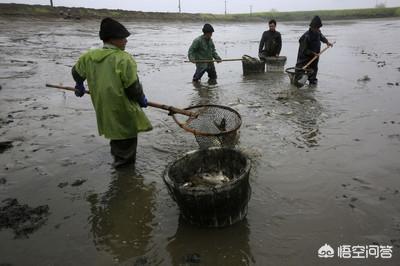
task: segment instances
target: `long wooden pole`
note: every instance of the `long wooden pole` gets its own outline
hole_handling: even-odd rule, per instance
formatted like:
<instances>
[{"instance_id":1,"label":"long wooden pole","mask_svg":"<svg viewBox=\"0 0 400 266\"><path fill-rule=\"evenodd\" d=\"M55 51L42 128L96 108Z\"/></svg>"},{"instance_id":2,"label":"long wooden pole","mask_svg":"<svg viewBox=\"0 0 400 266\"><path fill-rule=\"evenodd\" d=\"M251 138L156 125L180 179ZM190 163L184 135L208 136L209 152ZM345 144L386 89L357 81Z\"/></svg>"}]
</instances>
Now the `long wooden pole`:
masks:
<instances>
[{"instance_id":1,"label":"long wooden pole","mask_svg":"<svg viewBox=\"0 0 400 266\"><path fill-rule=\"evenodd\" d=\"M218 62L235 61L243 61L243 59L241 58L233 58L235 59L230 59L214 60L216 59L210 60L195 60L193 61L187 60L183 62L187 63L209 63Z\"/></svg>"},{"instance_id":2,"label":"long wooden pole","mask_svg":"<svg viewBox=\"0 0 400 266\"><path fill-rule=\"evenodd\" d=\"M198 117L198 114L187 110L181 109L171 106L153 102L148 102L147 104L152 107L161 109L169 111L171 113L175 113L185 115L190 117L194 117L194 118ZM72 87L60 86L58 85L46 84L46 87L56 88L59 89L71 91L76 91L76 89ZM85 92L86 94L90 94L90 93L87 89Z\"/></svg>"},{"instance_id":3,"label":"long wooden pole","mask_svg":"<svg viewBox=\"0 0 400 266\"><path fill-rule=\"evenodd\" d=\"M308 68L316 59L328 49L331 47L329 46L326 47L312 58L303 68L304 70ZM332 43L335 44L335 43L336 42Z\"/></svg>"}]
</instances>

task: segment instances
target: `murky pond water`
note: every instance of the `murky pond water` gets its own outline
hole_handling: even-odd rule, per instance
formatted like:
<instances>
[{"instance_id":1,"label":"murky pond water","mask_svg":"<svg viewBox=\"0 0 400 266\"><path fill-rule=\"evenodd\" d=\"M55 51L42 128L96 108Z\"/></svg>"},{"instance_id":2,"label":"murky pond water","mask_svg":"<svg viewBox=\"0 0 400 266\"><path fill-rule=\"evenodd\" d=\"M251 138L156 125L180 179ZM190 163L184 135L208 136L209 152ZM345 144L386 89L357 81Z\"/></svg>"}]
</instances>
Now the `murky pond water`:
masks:
<instances>
[{"instance_id":1,"label":"murky pond water","mask_svg":"<svg viewBox=\"0 0 400 266\"><path fill-rule=\"evenodd\" d=\"M0 262L21 265L106 265L122 263L133 265L313 265L321 263L363 265L399 265L400 259L400 86L400 20L378 20L329 22L321 29L329 39L337 41L335 47L324 54L320 62L319 85L314 88L305 87L299 90L292 87L286 74L267 74L243 77L241 62L222 63L217 65L218 85L194 87L191 83L194 66L183 62L192 40L200 34L202 23L126 22L127 28L133 33L126 48L137 60L142 81L149 100L184 107L191 105L210 103L227 105L237 110L243 118L239 148L249 155L253 163L251 175L252 196L246 220L229 228L214 230L192 227L180 219L178 207L169 196L162 179L162 173L168 163L184 153L197 148L194 137L180 129L166 113L149 107L146 111L154 126L153 132L140 135L136 168L118 172L112 169L108 141L97 135L95 116L89 97L77 98L71 93L44 87L45 83L74 85L69 71L81 53L89 48L98 46L98 21L28 20L0 19L0 141L12 141L0 153L0 199L16 198L20 204L32 206L49 205L49 213L46 222L26 238L15 238L13 230L4 228L0 232ZM255 56L265 24L231 24L217 23L214 38L218 53L225 58L236 58L246 54ZM317 258L317 250L326 243L334 247L341 245L393 245L393 259L338 260L323 261ZM307 23L278 23L284 42L282 54L288 57L287 67L294 65L298 46L297 40L306 29Z\"/></svg>"}]
</instances>

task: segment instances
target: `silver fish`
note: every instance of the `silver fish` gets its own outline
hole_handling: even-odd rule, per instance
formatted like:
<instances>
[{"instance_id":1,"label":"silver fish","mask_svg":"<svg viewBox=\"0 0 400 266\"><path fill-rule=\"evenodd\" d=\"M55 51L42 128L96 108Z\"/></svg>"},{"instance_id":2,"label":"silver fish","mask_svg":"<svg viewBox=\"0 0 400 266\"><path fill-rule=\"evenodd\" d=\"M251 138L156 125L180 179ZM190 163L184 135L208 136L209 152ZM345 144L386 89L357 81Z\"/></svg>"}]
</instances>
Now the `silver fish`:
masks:
<instances>
[{"instance_id":1,"label":"silver fish","mask_svg":"<svg viewBox=\"0 0 400 266\"><path fill-rule=\"evenodd\" d=\"M200 187L198 186L212 187L226 183L230 181L229 177L223 175L222 171L217 172L219 173L206 173L193 176L189 178L187 182L182 186L187 187Z\"/></svg>"}]
</instances>

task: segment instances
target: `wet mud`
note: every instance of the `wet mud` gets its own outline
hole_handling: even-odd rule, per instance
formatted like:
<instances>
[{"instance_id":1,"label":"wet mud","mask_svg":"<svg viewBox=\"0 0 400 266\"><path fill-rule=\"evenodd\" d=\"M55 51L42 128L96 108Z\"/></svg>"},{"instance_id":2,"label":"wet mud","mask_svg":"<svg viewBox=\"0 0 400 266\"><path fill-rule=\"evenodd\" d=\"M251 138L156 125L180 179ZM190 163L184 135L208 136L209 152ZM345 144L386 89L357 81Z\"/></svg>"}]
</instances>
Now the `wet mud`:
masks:
<instances>
[{"instance_id":1,"label":"wet mud","mask_svg":"<svg viewBox=\"0 0 400 266\"><path fill-rule=\"evenodd\" d=\"M36 207L31 207L26 204L19 204L18 199L9 198L2 201L0 205L0 230L7 229L9 228L13 230L15 238L28 238L30 234L39 229L46 221L49 214L49 205L44 205Z\"/></svg>"},{"instance_id":2,"label":"wet mud","mask_svg":"<svg viewBox=\"0 0 400 266\"><path fill-rule=\"evenodd\" d=\"M88 180L82 179L78 179L74 181L71 185L71 186L75 187L80 186Z\"/></svg>"},{"instance_id":3,"label":"wet mud","mask_svg":"<svg viewBox=\"0 0 400 266\"><path fill-rule=\"evenodd\" d=\"M13 141L4 141L0 142L0 154L13 147L12 142Z\"/></svg>"},{"instance_id":4,"label":"wet mud","mask_svg":"<svg viewBox=\"0 0 400 266\"><path fill-rule=\"evenodd\" d=\"M324 23L323 32L329 40L337 41L334 48L324 53L319 62L318 86L294 88L285 73L252 74L244 76L241 62L226 62L216 65L219 83L209 86L206 75L198 85L191 82L195 67L185 62L188 48L193 39L201 34L202 23L125 22L132 35L128 40L127 51L135 56L146 96L150 100L183 108L194 105L207 104L227 105L239 112L242 118L238 148L249 156L252 163L250 182L252 189L246 220L221 230L201 229L185 223L176 204L171 198L162 178L166 166L190 150L199 149L196 139L176 125L166 112L149 107L145 110L155 130L139 136L137 161L134 167L119 171L113 169L108 140L98 136L95 114L89 97L76 98L72 93L44 87L46 83L72 86L71 68L82 52L99 45L98 34L99 21L52 20L0 18L0 196L2 212L7 209L5 217L12 217L0 231L0 262L16 265L113 265L299 265L318 265L324 263L316 255L319 248L327 243L334 247L341 245L393 245L393 258L389 260L332 260L330 265L398 265L400 248L400 185L399 172L400 133L399 47L399 20L365 20ZM244 54L257 57L258 43L266 23L215 23L214 41L221 58L241 58ZM287 57L286 67L294 66L300 36L308 27L308 22L288 23L277 24L283 38L282 55Z\"/></svg>"}]
</instances>

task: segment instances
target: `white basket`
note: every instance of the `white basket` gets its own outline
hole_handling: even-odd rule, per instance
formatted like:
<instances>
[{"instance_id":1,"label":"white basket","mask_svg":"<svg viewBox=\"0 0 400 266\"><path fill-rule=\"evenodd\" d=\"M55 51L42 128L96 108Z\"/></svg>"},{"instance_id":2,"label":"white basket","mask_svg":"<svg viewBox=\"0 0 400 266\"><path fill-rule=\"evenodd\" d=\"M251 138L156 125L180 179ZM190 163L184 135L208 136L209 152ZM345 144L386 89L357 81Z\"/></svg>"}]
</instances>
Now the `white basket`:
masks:
<instances>
[{"instance_id":1,"label":"white basket","mask_svg":"<svg viewBox=\"0 0 400 266\"><path fill-rule=\"evenodd\" d=\"M285 56L279 56L277 57L267 57L265 58L266 66L266 71L269 72L283 72L287 59Z\"/></svg>"}]
</instances>

